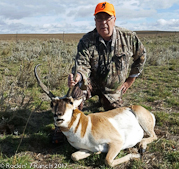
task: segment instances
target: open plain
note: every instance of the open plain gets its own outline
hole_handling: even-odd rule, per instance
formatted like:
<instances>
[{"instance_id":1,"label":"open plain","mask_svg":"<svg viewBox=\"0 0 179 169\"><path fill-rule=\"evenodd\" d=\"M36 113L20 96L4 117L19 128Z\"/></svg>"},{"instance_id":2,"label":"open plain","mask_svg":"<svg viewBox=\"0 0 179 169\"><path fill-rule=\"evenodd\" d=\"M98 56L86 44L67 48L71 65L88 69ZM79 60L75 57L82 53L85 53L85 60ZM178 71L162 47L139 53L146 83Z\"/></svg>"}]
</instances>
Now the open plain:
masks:
<instances>
[{"instance_id":1,"label":"open plain","mask_svg":"<svg viewBox=\"0 0 179 169\"><path fill-rule=\"evenodd\" d=\"M64 96L68 90L67 85L67 77L73 65L77 46L79 40L84 34L8 34L6 35L0 34L0 168L57 168L66 168L107 169L104 163L105 154L95 155L91 156L86 159L74 163L70 157L75 150L66 140L64 144L51 144L51 138L54 129L53 118L50 108L50 101L37 84L33 71L36 64L41 64L39 71L42 80L55 95L60 96ZM124 105L138 104L143 106L156 115L156 126L155 131L159 139L149 145L143 159L131 161L127 163L120 165L114 168L129 169L154 169L178 169L179 167L179 32L141 31L138 34L147 51L147 59L146 64L142 73L137 79L134 84L123 97ZM104 110L99 105L97 96L86 102L84 110L86 114ZM131 150L124 150L117 157L121 157Z\"/></svg>"}]
</instances>

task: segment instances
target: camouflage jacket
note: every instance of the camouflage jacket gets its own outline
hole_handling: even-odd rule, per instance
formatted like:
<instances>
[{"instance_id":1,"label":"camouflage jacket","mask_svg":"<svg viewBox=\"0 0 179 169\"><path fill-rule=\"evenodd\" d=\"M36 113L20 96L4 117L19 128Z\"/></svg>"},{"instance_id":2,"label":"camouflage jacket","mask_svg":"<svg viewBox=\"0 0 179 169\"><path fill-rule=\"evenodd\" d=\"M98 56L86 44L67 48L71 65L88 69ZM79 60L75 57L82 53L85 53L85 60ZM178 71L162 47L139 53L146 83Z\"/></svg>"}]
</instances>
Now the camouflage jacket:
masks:
<instances>
[{"instance_id":1,"label":"camouflage jacket","mask_svg":"<svg viewBox=\"0 0 179 169\"><path fill-rule=\"evenodd\" d=\"M80 41L78 45L78 49L76 57L77 65L77 72L81 73L82 77L82 84L81 88L85 90L88 83L89 78L92 84L97 84L103 92L109 93L114 92L123 84L128 76L137 77L141 72L143 68L146 58L146 54L145 49L143 45L140 41L135 32L130 31L119 27L115 27L113 33L111 41L105 42L98 33L96 29L84 35ZM130 65L132 65L130 70L129 71ZM131 59L133 60L131 63Z\"/></svg>"}]
</instances>

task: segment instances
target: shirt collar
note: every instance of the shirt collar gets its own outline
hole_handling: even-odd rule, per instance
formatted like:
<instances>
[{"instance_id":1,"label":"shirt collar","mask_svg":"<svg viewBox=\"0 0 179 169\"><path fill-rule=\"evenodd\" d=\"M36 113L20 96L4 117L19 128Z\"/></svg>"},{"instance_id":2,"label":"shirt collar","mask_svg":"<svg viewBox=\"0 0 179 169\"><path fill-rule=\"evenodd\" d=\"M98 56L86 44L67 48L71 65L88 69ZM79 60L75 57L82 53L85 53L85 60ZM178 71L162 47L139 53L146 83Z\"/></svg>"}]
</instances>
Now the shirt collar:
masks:
<instances>
[{"instance_id":1,"label":"shirt collar","mask_svg":"<svg viewBox=\"0 0 179 169\"><path fill-rule=\"evenodd\" d=\"M115 47L113 46L115 46L116 38L116 30L114 25L112 37L112 41L111 46Z\"/></svg>"},{"instance_id":2,"label":"shirt collar","mask_svg":"<svg viewBox=\"0 0 179 169\"><path fill-rule=\"evenodd\" d=\"M116 38L116 30L114 25L113 32L111 39L107 42L110 43L111 43L111 47L114 47L115 46ZM104 40L99 34L100 33L97 33L99 37L99 41L103 43L105 46L106 44Z\"/></svg>"}]
</instances>

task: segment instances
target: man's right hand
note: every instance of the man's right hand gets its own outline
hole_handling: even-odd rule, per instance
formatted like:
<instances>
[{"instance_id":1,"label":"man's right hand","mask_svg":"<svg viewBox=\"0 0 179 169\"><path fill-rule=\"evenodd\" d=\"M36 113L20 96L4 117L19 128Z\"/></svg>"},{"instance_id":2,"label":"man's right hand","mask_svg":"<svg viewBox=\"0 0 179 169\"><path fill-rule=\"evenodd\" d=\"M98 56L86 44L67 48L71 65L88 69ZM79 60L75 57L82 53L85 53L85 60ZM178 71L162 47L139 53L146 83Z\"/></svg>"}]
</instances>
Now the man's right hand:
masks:
<instances>
[{"instance_id":1,"label":"man's right hand","mask_svg":"<svg viewBox=\"0 0 179 169\"><path fill-rule=\"evenodd\" d=\"M76 79L73 79L74 75L73 77L73 74L69 74L68 79L68 87L70 88L74 86L81 80L81 76L79 72L78 74L77 72Z\"/></svg>"}]
</instances>

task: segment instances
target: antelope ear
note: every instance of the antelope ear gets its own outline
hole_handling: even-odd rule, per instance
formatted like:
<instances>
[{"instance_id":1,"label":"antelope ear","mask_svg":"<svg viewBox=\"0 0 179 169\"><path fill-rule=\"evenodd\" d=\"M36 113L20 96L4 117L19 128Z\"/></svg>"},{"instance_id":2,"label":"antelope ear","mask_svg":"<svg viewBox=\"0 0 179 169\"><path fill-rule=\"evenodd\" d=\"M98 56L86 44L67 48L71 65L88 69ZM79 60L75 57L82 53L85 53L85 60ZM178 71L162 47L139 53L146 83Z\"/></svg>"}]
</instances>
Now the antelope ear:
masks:
<instances>
[{"instance_id":1,"label":"antelope ear","mask_svg":"<svg viewBox=\"0 0 179 169\"><path fill-rule=\"evenodd\" d=\"M80 100L74 100L73 104L74 108L74 109L79 108L77 107L81 104L82 100L83 99L78 99Z\"/></svg>"}]
</instances>

